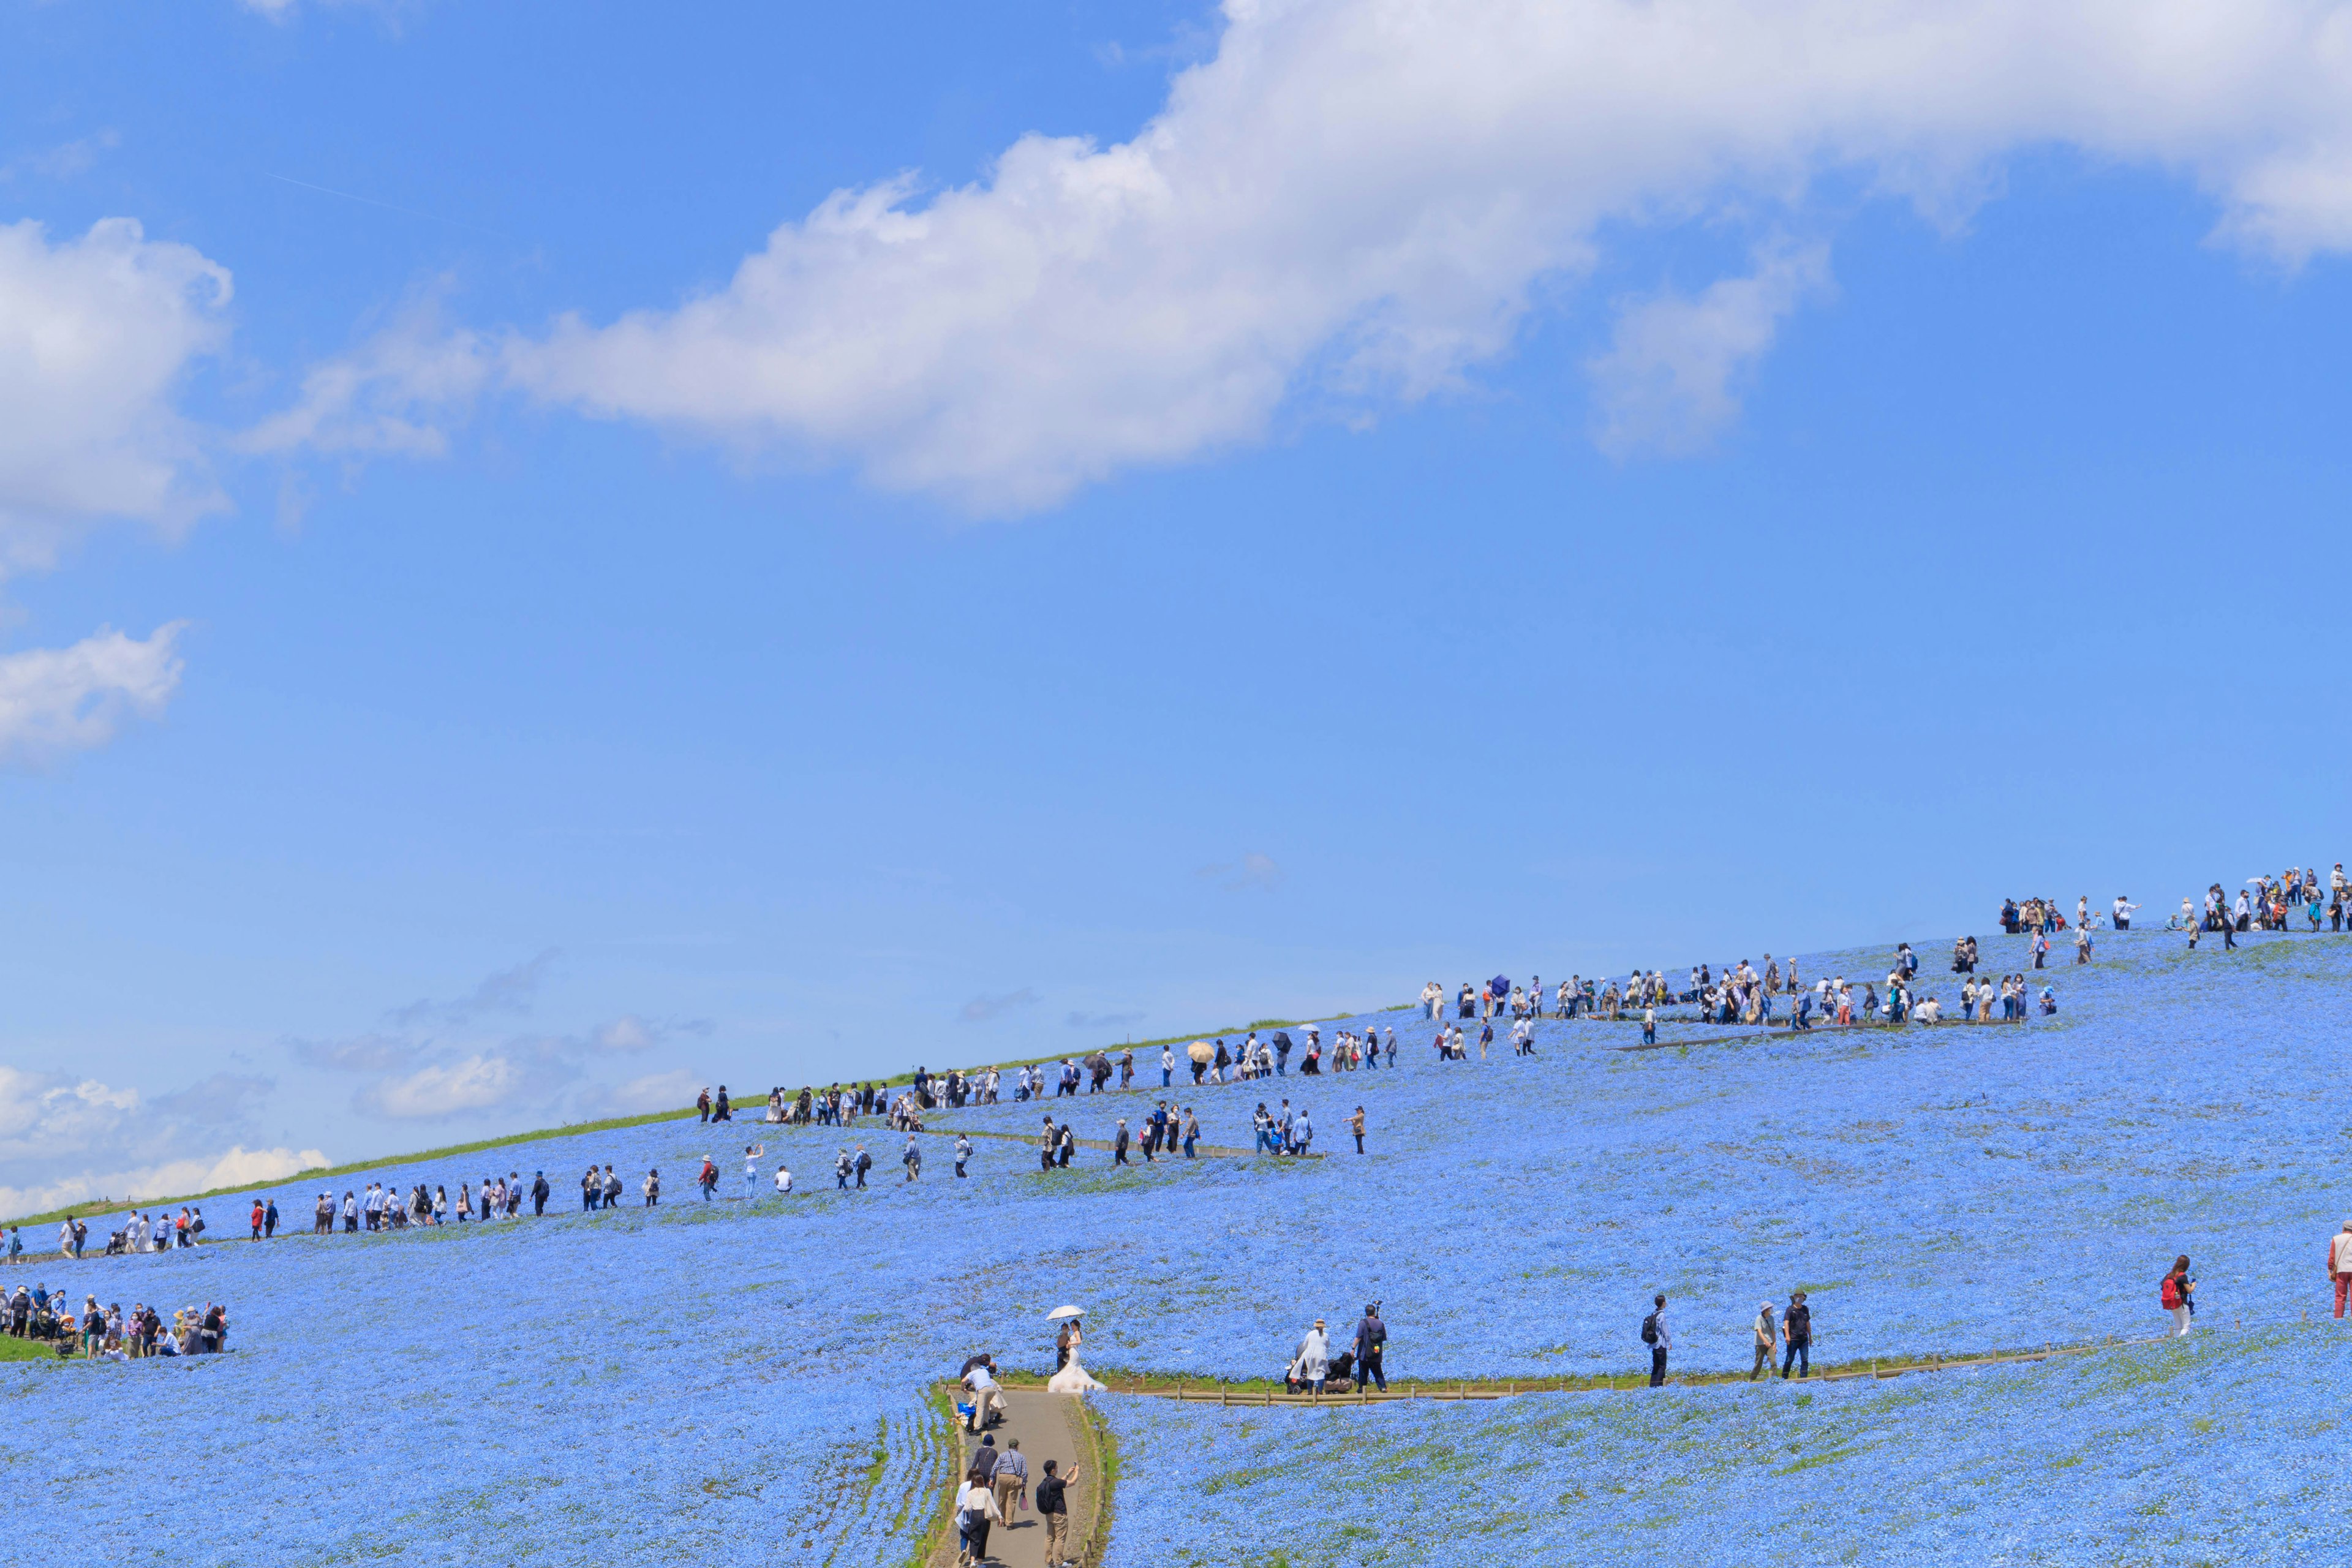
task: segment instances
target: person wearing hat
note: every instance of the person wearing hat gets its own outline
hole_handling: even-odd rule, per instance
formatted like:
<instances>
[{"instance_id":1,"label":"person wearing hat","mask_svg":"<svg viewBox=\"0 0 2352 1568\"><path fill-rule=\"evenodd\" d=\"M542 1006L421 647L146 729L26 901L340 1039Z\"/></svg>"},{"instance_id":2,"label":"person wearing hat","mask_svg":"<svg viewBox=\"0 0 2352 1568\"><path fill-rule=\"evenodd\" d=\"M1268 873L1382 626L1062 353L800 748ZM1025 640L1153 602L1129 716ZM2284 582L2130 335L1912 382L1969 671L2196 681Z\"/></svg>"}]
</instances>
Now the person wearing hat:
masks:
<instances>
[{"instance_id":1,"label":"person wearing hat","mask_svg":"<svg viewBox=\"0 0 2352 1568\"><path fill-rule=\"evenodd\" d=\"M1770 1366L1777 1345L1777 1333L1772 1306L1769 1300L1760 1303L1758 1316L1753 1324L1754 1342L1754 1357L1749 1381L1755 1381Z\"/></svg>"},{"instance_id":2,"label":"person wearing hat","mask_svg":"<svg viewBox=\"0 0 2352 1568\"><path fill-rule=\"evenodd\" d=\"M1789 1305L1782 1316L1782 1334L1785 1350L1781 1369L1781 1378L1787 1380L1791 1363L1798 1367L1800 1379L1810 1376L1811 1315L1805 1290L1796 1289L1791 1292Z\"/></svg>"},{"instance_id":3,"label":"person wearing hat","mask_svg":"<svg viewBox=\"0 0 2352 1568\"><path fill-rule=\"evenodd\" d=\"M1318 1318L1300 1342L1294 1353L1289 1380L1295 1388L1310 1385L1313 1393L1322 1394L1328 1372L1329 1352L1325 1320Z\"/></svg>"}]
</instances>

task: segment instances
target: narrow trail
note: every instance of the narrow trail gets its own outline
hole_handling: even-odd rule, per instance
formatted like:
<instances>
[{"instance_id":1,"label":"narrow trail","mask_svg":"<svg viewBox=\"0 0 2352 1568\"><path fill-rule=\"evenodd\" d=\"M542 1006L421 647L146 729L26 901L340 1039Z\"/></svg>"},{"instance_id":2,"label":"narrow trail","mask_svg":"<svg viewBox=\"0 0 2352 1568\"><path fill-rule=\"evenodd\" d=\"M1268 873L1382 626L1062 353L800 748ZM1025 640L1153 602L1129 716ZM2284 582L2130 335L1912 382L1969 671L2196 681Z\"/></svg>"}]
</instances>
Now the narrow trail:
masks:
<instances>
[{"instance_id":1,"label":"narrow trail","mask_svg":"<svg viewBox=\"0 0 2352 1568\"><path fill-rule=\"evenodd\" d=\"M1415 1401L1451 1402L1494 1400L1538 1394L1647 1391L1646 1372L1585 1376L1444 1379L1392 1379L1388 1391L1356 1389L1320 1395L1286 1394L1279 1382L1188 1377L1087 1369L1110 1393L1234 1406L1340 1406ZM2164 1342L2175 1336L2162 1332L1958 1355L1880 1358L1822 1366L1802 1379L1792 1375L1788 1383L1829 1383L1859 1380L1885 1381L1916 1373L1937 1373L2072 1358ZM1669 1374L1668 1387L1746 1386L1752 1381L1746 1373L1716 1371ZM2198 1328L2197 1338L2268 1328L2309 1326L2308 1313L2299 1318L2233 1319L2229 1324ZM1005 1385L1012 1391L1031 1380L1014 1373ZM1775 1373L1768 1373L1754 1383L1780 1382Z\"/></svg>"},{"instance_id":2,"label":"narrow trail","mask_svg":"<svg viewBox=\"0 0 2352 1568\"><path fill-rule=\"evenodd\" d=\"M1034 1489L1046 1460L1055 1460L1066 1478L1076 1468L1077 1479L1065 1490L1070 1515L1061 1555L1090 1568L1100 1562L1111 1518L1110 1478L1101 1435L1083 1398L1045 1393L1042 1388L1006 1388L1004 1418L990 1433L1000 1452L1017 1440L1028 1465L1029 1481L1022 1495L1030 1506L1014 1505L1009 1521L991 1528L986 1560L1013 1568L1050 1568L1046 1552L1047 1526L1034 1506ZM952 1568L958 1557L952 1521L930 1555L926 1568ZM959 1423L963 1466L968 1467L982 1438ZM951 1510L954 1483L950 1483L948 1507ZM950 1396L961 1391L950 1384Z\"/></svg>"}]
</instances>

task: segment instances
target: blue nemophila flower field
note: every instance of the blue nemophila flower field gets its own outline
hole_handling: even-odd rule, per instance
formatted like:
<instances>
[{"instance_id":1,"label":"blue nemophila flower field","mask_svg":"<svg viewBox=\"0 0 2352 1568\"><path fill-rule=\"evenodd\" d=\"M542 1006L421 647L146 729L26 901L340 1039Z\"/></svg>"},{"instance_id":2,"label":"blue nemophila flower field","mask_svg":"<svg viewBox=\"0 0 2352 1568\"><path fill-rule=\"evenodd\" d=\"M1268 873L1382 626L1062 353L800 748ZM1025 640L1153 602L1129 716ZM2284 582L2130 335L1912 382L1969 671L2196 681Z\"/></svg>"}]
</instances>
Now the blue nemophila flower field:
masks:
<instances>
[{"instance_id":1,"label":"blue nemophila flower field","mask_svg":"<svg viewBox=\"0 0 2352 1568\"><path fill-rule=\"evenodd\" d=\"M232 1304L234 1355L182 1363L0 1367L13 1523L51 1561L240 1563L359 1560L663 1563L741 1555L849 1564L903 1561L931 1513L944 1436L923 1390L975 1349L1042 1371L1052 1360L1043 1313L1066 1300L1087 1304L1090 1363L1211 1378L1275 1375L1304 1325L1384 1301L1391 1379L1633 1370L1650 1293L1669 1293L1677 1368L1745 1369L1757 1303L1810 1290L1821 1361L1992 1349L2156 1331L2156 1279L2178 1251L2196 1259L2202 1325L2246 1330L2063 1363L1886 1384L1549 1396L1490 1405L1269 1413L1108 1398L1124 1455L1112 1561L1294 1562L1905 1560L2235 1562L2291 1554L2326 1459L2340 1351L2325 1298L2322 1244L2352 1214L2337 1017L2352 990L2352 938L2254 939L2231 955L2137 933L2103 938L2099 964L2050 971L2063 1010L2024 1025L1781 1035L1668 1024L1661 1050L1628 1052L1637 1024L1544 1023L1535 1058L1438 1064L1418 1014L1397 1012L1398 1069L1305 1079L1159 1090L1155 1058L1133 1091L1046 1102L1096 1138L1165 1093L1199 1112L1206 1141L1244 1146L1261 1097L1312 1110L1323 1160L1180 1159L1114 1172L1097 1151L1049 1176L1027 1146L982 1138L965 1183L937 1140L910 1186L889 1133L666 1122L381 1171L393 1188L545 1169L557 1193L547 1217L394 1235L242 1241L242 1203L207 1205L215 1242L195 1251L26 1269L76 1300ZM741 1143L756 1136L800 1177L793 1198L703 1204L689 1175L709 1153L740 1195ZM1030 1133L1045 1108L1011 1104L936 1114L932 1125ZM592 1157L630 1181L624 1209L583 1215L573 1184ZM833 1152L860 1140L877 1155L869 1192L834 1191ZM1884 976L1885 952L1814 956L1805 972ZM2021 939L1987 940L1984 971L2026 968ZM277 1191L289 1226L305 1232L315 1186ZM654 1163L667 1178L662 1208L638 1207L635 1179ZM1343 1119L1365 1105L1370 1153L1354 1154Z\"/></svg>"}]
</instances>

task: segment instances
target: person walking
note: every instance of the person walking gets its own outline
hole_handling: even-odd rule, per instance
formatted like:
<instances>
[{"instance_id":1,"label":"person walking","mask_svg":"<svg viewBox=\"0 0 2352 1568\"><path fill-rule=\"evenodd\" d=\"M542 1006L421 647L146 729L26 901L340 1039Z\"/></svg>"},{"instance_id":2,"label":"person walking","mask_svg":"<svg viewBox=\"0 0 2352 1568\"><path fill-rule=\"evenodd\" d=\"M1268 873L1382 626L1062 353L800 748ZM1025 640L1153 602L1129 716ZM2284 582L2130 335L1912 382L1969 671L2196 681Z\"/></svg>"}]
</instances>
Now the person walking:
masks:
<instances>
[{"instance_id":1,"label":"person walking","mask_svg":"<svg viewBox=\"0 0 2352 1568\"><path fill-rule=\"evenodd\" d=\"M1186 1107L1183 1112L1182 1148L1186 1159L1196 1159L1195 1147L1201 1131L1192 1108Z\"/></svg>"},{"instance_id":2,"label":"person walking","mask_svg":"<svg viewBox=\"0 0 2352 1568\"><path fill-rule=\"evenodd\" d=\"M1125 1166L1130 1163L1128 1156L1130 1144L1130 1134L1124 1118L1118 1119L1114 1142L1114 1166Z\"/></svg>"},{"instance_id":3,"label":"person walking","mask_svg":"<svg viewBox=\"0 0 2352 1568\"><path fill-rule=\"evenodd\" d=\"M2194 1280L2190 1277L2190 1262L2188 1255L2180 1255L2160 1282L2159 1292L2160 1305L2172 1315L2175 1325L2173 1337L2186 1337L2189 1334L2194 1310L2193 1303Z\"/></svg>"},{"instance_id":4,"label":"person walking","mask_svg":"<svg viewBox=\"0 0 2352 1568\"><path fill-rule=\"evenodd\" d=\"M2329 1238L2326 1253L2326 1270L2333 1287L2335 1306L2334 1316L2339 1321L2345 1318L2348 1297L2352 1297L2352 1221L2347 1221L2340 1232Z\"/></svg>"},{"instance_id":5,"label":"person walking","mask_svg":"<svg viewBox=\"0 0 2352 1568\"><path fill-rule=\"evenodd\" d=\"M907 1143L902 1154L902 1165L906 1168L906 1181L912 1183L919 1179L921 1169L922 1156L915 1135L910 1132L908 1136Z\"/></svg>"},{"instance_id":6,"label":"person walking","mask_svg":"<svg viewBox=\"0 0 2352 1568\"><path fill-rule=\"evenodd\" d=\"M853 1165L856 1190L865 1190L866 1186L866 1177L874 1163L870 1155L860 1143L857 1147Z\"/></svg>"},{"instance_id":7,"label":"person walking","mask_svg":"<svg viewBox=\"0 0 2352 1568\"><path fill-rule=\"evenodd\" d=\"M1359 1389L1368 1383L1377 1383L1381 1392L1386 1393L1384 1368L1385 1323L1379 1314L1379 1302L1366 1304L1363 1317L1357 1327L1354 1341Z\"/></svg>"},{"instance_id":8,"label":"person walking","mask_svg":"<svg viewBox=\"0 0 2352 1568\"><path fill-rule=\"evenodd\" d=\"M960 1539L958 1568L964 1568L985 1562L991 1525L1002 1521L996 1509L993 1492L988 1480L975 1481L967 1476L960 1483L955 1503L955 1515Z\"/></svg>"},{"instance_id":9,"label":"person walking","mask_svg":"<svg viewBox=\"0 0 2352 1568\"><path fill-rule=\"evenodd\" d=\"M1758 1315L1752 1326L1754 1338L1753 1359L1749 1381L1755 1381L1770 1367L1778 1343L1778 1337L1772 1305L1768 1300L1760 1303Z\"/></svg>"},{"instance_id":10,"label":"person walking","mask_svg":"<svg viewBox=\"0 0 2352 1568\"><path fill-rule=\"evenodd\" d=\"M972 1145L968 1136L959 1133L954 1153L954 1176L959 1179L966 1179L966 1164L972 1152Z\"/></svg>"},{"instance_id":11,"label":"person walking","mask_svg":"<svg viewBox=\"0 0 2352 1568\"><path fill-rule=\"evenodd\" d=\"M1012 1520L1019 1497L1026 1488L1028 1478L1028 1460L1020 1451L1020 1440L1016 1437L1009 1440L1004 1450L998 1458L992 1479L992 1486L1001 1516L1008 1521Z\"/></svg>"},{"instance_id":12,"label":"person walking","mask_svg":"<svg viewBox=\"0 0 2352 1568\"><path fill-rule=\"evenodd\" d=\"M1058 1474L1058 1460L1047 1459L1043 1466L1043 1478L1036 1486L1035 1508L1046 1530L1043 1558L1048 1568L1067 1568L1073 1561L1068 1555L1068 1515L1066 1488L1077 1480L1081 1468L1074 1464L1066 1476Z\"/></svg>"},{"instance_id":13,"label":"person walking","mask_svg":"<svg viewBox=\"0 0 2352 1568\"><path fill-rule=\"evenodd\" d=\"M1670 1329L1665 1318L1666 1298L1662 1292L1654 1297L1654 1311L1643 1320L1641 1328L1641 1340L1651 1349L1651 1367L1648 1386L1658 1387L1664 1385L1672 1344Z\"/></svg>"},{"instance_id":14,"label":"person walking","mask_svg":"<svg viewBox=\"0 0 2352 1568\"><path fill-rule=\"evenodd\" d=\"M1171 1087L1175 1062L1172 1046L1163 1045L1161 1053L1160 1063L1163 1088Z\"/></svg>"},{"instance_id":15,"label":"person walking","mask_svg":"<svg viewBox=\"0 0 2352 1568\"><path fill-rule=\"evenodd\" d=\"M1805 1291L1798 1289L1791 1292L1789 1305L1781 1315L1784 1352L1780 1376L1786 1381L1792 1364L1796 1366L1801 1380L1810 1376L1810 1346L1811 1339L1811 1313Z\"/></svg>"}]
</instances>

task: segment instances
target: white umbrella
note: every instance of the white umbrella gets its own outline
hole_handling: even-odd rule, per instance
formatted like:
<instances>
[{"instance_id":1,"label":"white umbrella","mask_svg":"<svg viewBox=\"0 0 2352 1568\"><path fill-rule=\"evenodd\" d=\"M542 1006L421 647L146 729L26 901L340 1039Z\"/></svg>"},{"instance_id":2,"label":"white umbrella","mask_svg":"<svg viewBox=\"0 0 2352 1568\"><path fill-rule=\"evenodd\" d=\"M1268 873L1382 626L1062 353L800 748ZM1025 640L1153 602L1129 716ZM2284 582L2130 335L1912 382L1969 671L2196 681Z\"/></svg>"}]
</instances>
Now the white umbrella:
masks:
<instances>
[{"instance_id":1,"label":"white umbrella","mask_svg":"<svg viewBox=\"0 0 2352 1568\"><path fill-rule=\"evenodd\" d=\"M1083 1316L1084 1309L1074 1305L1065 1305L1047 1314L1047 1321L1079 1318Z\"/></svg>"}]
</instances>

